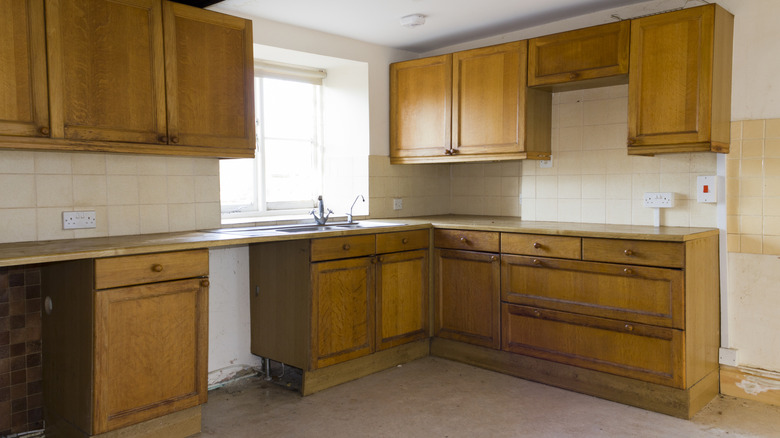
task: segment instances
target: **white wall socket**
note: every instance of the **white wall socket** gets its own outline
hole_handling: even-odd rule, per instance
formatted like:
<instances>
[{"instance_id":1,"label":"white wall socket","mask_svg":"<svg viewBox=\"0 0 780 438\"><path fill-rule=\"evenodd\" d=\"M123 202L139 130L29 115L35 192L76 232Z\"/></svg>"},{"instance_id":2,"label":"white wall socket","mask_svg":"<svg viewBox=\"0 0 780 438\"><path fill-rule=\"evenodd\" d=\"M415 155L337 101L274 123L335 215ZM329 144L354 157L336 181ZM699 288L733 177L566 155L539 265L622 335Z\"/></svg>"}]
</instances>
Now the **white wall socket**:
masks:
<instances>
[{"instance_id":1,"label":"white wall socket","mask_svg":"<svg viewBox=\"0 0 780 438\"><path fill-rule=\"evenodd\" d=\"M403 208L403 199L401 198L394 198L393 201L393 210L402 210Z\"/></svg>"},{"instance_id":2,"label":"white wall socket","mask_svg":"<svg viewBox=\"0 0 780 438\"><path fill-rule=\"evenodd\" d=\"M702 203L717 203L717 180L716 176L697 176L697 202Z\"/></svg>"},{"instance_id":3,"label":"white wall socket","mask_svg":"<svg viewBox=\"0 0 780 438\"><path fill-rule=\"evenodd\" d=\"M96 215L95 211L75 211L73 212L63 212L63 229L73 229L96 228Z\"/></svg>"},{"instance_id":4,"label":"white wall socket","mask_svg":"<svg viewBox=\"0 0 780 438\"><path fill-rule=\"evenodd\" d=\"M551 168L553 167L552 158L551 156L549 160L540 160L539 163L539 168Z\"/></svg>"},{"instance_id":5,"label":"white wall socket","mask_svg":"<svg viewBox=\"0 0 780 438\"><path fill-rule=\"evenodd\" d=\"M644 194L643 201L644 207L665 208L669 208L674 207L674 192L647 192Z\"/></svg>"},{"instance_id":6,"label":"white wall socket","mask_svg":"<svg viewBox=\"0 0 780 438\"><path fill-rule=\"evenodd\" d=\"M730 348L719 348L719 363L721 364L735 367L739 365L738 350Z\"/></svg>"}]
</instances>

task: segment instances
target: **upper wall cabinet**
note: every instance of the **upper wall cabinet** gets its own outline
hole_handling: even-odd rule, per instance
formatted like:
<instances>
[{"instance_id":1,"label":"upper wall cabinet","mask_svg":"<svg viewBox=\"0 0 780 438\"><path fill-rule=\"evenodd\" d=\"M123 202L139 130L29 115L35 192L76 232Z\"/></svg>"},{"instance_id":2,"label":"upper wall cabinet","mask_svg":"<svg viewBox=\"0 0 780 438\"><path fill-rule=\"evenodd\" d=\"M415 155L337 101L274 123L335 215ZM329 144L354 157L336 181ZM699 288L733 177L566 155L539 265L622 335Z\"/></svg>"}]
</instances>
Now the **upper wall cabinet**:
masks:
<instances>
[{"instance_id":1,"label":"upper wall cabinet","mask_svg":"<svg viewBox=\"0 0 780 438\"><path fill-rule=\"evenodd\" d=\"M547 92L528 89L526 83L527 41L520 41L435 57L392 64L390 68L391 82L391 164L499 160L549 157L550 147L551 94Z\"/></svg>"},{"instance_id":2,"label":"upper wall cabinet","mask_svg":"<svg viewBox=\"0 0 780 438\"><path fill-rule=\"evenodd\" d=\"M0 67L0 137L11 136L47 137L49 133L49 120L46 75L44 16L43 0L0 0Z\"/></svg>"},{"instance_id":3,"label":"upper wall cabinet","mask_svg":"<svg viewBox=\"0 0 780 438\"><path fill-rule=\"evenodd\" d=\"M730 139L731 75L733 16L715 3L703 6L632 20L631 29L629 88L629 125L628 154L649 155L658 153L708 151L728 153Z\"/></svg>"},{"instance_id":4,"label":"upper wall cabinet","mask_svg":"<svg viewBox=\"0 0 780 438\"><path fill-rule=\"evenodd\" d=\"M16 148L54 149L228 157L253 157L255 144L252 38L251 21L159 0L46 0L45 5L45 48L30 53L47 57L38 66L24 56L26 45L34 44L37 32L44 33L43 2L1 0L0 21L22 22L20 3L29 4L27 18L37 20L30 25L30 42L21 41L22 31L4 25L0 33L13 32L14 38L2 38L0 50L10 50L5 46L12 45L18 70L14 75L0 67L0 142ZM4 85L18 84L18 95L23 95L23 69L27 67L34 93L25 92L23 97L36 103L42 89L44 110L46 106L46 60L48 64L48 100L50 128L44 113L42 121L27 122L36 129L21 132L6 128L6 119L25 118L30 111L18 103L24 99L12 99Z\"/></svg>"},{"instance_id":5,"label":"upper wall cabinet","mask_svg":"<svg viewBox=\"0 0 780 438\"><path fill-rule=\"evenodd\" d=\"M555 91L588 88L628 83L630 21L621 21L613 23L576 30L535 38L529 40L528 67L528 86Z\"/></svg>"}]
</instances>

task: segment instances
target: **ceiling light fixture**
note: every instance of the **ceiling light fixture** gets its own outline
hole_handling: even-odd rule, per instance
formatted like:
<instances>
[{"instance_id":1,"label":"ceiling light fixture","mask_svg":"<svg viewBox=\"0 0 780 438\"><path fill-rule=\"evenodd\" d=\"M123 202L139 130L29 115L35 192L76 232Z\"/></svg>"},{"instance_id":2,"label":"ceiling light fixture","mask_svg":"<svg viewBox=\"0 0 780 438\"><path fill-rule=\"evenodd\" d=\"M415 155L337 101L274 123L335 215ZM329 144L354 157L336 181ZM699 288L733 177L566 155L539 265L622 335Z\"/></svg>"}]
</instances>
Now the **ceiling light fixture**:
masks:
<instances>
[{"instance_id":1,"label":"ceiling light fixture","mask_svg":"<svg viewBox=\"0 0 780 438\"><path fill-rule=\"evenodd\" d=\"M413 15L408 15L401 18L400 21L401 26L405 27L412 28L423 25L426 19L425 15L419 14L411 14Z\"/></svg>"}]
</instances>

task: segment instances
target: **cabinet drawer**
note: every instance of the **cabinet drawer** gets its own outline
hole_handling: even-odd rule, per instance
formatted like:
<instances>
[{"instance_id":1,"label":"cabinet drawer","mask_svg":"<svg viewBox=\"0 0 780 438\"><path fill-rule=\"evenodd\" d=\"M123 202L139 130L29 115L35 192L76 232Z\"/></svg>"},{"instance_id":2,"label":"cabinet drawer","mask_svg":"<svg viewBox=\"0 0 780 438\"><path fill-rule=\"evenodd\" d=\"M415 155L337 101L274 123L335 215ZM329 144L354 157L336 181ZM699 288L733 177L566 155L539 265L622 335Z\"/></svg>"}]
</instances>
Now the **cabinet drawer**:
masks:
<instances>
[{"instance_id":1,"label":"cabinet drawer","mask_svg":"<svg viewBox=\"0 0 780 438\"><path fill-rule=\"evenodd\" d=\"M377 254L388 253L409 250L421 249L429 247L429 234L428 230L416 230L410 231L376 234L376 250Z\"/></svg>"},{"instance_id":2,"label":"cabinet drawer","mask_svg":"<svg viewBox=\"0 0 780 438\"><path fill-rule=\"evenodd\" d=\"M501 233L501 252L505 253L537 256L542 257L550 257L576 259L581 259L581 239L578 237L556 236L525 234Z\"/></svg>"},{"instance_id":3,"label":"cabinet drawer","mask_svg":"<svg viewBox=\"0 0 780 438\"><path fill-rule=\"evenodd\" d=\"M435 230L434 239L434 246L440 248L458 249L463 250L494 252L499 252L499 232L493 232L472 231L450 230Z\"/></svg>"},{"instance_id":4,"label":"cabinet drawer","mask_svg":"<svg viewBox=\"0 0 780 438\"><path fill-rule=\"evenodd\" d=\"M682 268L684 264L684 247L683 243L611 239L583 238L582 243L583 260L654 266L660 266L676 268Z\"/></svg>"},{"instance_id":5,"label":"cabinet drawer","mask_svg":"<svg viewBox=\"0 0 780 438\"><path fill-rule=\"evenodd\" d=\"M198 250L160 253L95 259L95 289L103 289L196 277L208 276L208 250Z\"/></svg>"},{"instance_id":6,"label":"cabinet drawer","mask_svg":"<svg viewBox=\"0 0 780 438\"><path fill-rule=\"evenodd\" d=\"M595 370L679 388L683 388L682 356L683 332L678 330L623 322L609 319L593 317L503 303L502 308L502 349L512 352Z\"/></svg>"},{"instance_id":7,"label":"cabinet drawer","mask_svg":"<svg viewBox=\"0 0 780 438\"><path fill-rule=\"evenodd\" d=\"M358 257L375 254L375 235L369 235L347 236L329 238L315 239L311 241L311 261L318 261Z\"/></svg>"},{"instance_id":8,"label":"cabinet drawer","mask_svg":"<svg viewBox=\"0 0 780 438\"><path fill-rule=\"evenodd\" d=\"M684 327L683 303L683 271L673 269L528 257L503 254L501 270L502 301L595 316L681 329Z\"/></svg>"}]
</instances>

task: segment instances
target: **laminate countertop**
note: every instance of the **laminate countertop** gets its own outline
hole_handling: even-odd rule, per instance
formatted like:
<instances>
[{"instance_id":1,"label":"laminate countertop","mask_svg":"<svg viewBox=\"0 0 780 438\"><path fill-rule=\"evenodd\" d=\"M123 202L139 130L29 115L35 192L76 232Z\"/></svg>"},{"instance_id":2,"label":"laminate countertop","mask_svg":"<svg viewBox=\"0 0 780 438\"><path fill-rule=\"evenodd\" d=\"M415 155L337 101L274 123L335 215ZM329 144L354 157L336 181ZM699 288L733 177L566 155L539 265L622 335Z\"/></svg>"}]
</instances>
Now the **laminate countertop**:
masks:
<instances>
[{"instance_id":1,"label":"laminate countertop","mask_svg":"<svg viewBox=\"0 0 780 438\"><path fill-rule=\"evenodd\" d=\"M353 229L347 228L330 227L325 231L279 231L287 226L280 225L251 227L238 227L196 231L28 242L0 243L0 267L35 264L80 259L206 248L227 247L274 241L307 239L357 234L378 233L416 229L437 228L570 236L680 242L718 234L718 230L711 228L671 227L526 221L513 217L444 215L359 221L367 226ZM312 224L293 224L299 226Z\"/></svg>"}]
</instances>

